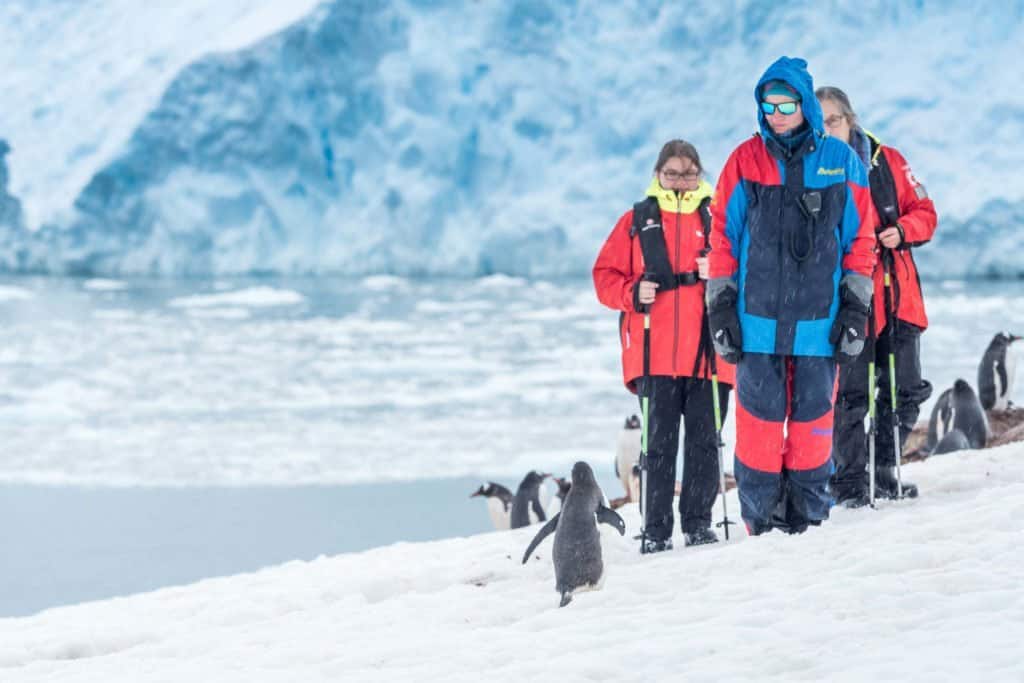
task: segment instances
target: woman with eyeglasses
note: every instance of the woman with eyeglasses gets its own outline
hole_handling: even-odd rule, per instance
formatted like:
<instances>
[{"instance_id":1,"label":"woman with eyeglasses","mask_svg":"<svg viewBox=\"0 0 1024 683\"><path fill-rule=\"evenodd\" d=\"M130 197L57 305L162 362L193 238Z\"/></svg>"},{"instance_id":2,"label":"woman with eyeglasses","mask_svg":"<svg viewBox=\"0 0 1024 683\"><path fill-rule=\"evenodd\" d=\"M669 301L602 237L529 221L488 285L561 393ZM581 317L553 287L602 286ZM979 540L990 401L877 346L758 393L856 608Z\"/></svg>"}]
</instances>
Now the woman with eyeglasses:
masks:
<instances>
[{"instance_id":1,"label":"woman with eyeglasses","mask_svg":"<svg viewBox=\"0 0 1024 683\"><path fill-rule=\"evenodd\" d=\"M767 69L754 89L761 134L738 145L723 168L715 194L707 298L713 342L721 355L736 363L736 438L735 469L742 516L751 535L777 529L796 534L827 519L832 502L828 489L837 363L847 363L859 356L864 344L875 260L872 210L865 167L847 145L824 134L823 118L805 60L783 56Z\"/></svg>"},{"instance_id":2,"label":"woman with eyeglasses","mask_svg":"<svg viewBox=\"0 0 1024 683\"><path fill-rule=\"evenodd\" d=\"M862 128L846 94L837 87L823 87L816 90L828 134L849 144L868 168L872 198L878 214L877 237L883 252L874 271L874 314L876 334L856 361L840 369L838 398L836 403L833 459L836 467L830 486L838 504L857 508L869 503L868 445L863 423L868 411L869 361L876 358L879 407L875 437L875 480L877 497L896 499L899 491L894 473L897 451L901 451L920 413L920 406L932 393L932 385L922 378L920 359L920 335L928 325L918 273L912 251L931 240L937 225L937 212L923 185L916 179L903 155ZM888 360L890 349L894 356L897 393L897 414L899 421L899 448L894 444L893 417ZM916 485L902 482L903 495L916 498L918 491ZM888 270L893 276L887 298L884 274Z\"/></svg>"},{"instance_id":3,"label":"woman with eyeglasses","mask_svg":"<svg viewBox=\"0 0 1024 683\"><path fill-rule=\"evenodd\" d=\"M664 145L655 164L653 177L644 199L620 217L598 256L592 272L597 295L602 304L619 311L624 384L631 391L648 397L646 490L640 495L644 504L641 553L657 552L672 549L675 467L681 415L684 423L683 470L679 512L686 546L718 542L711 528L711 512L720 486L714 404L717 399L724 418L734 374L732 366L717 358L719 393L713 395L709 360L713 351L708 338L703 301L712 187L701 178L703 172L697 149L685 140L672 140ZM644 313L649 313L649 379L644 382Z\"/></svg>"}]
</instances>

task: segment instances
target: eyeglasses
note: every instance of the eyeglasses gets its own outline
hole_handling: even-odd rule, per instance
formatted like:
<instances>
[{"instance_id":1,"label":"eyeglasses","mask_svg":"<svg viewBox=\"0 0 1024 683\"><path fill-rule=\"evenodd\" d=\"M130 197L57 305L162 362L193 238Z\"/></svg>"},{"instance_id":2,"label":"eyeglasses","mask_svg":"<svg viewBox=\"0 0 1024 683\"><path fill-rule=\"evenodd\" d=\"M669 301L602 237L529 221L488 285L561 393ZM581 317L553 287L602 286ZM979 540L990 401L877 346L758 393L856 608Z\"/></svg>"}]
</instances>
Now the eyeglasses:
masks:
<instances>
[{"instance_id":1,"label":"eyeglasses","mask_svg":"<svg viewBox=\"0 0 1024 683\"><path fill-rule=\"evenodd\" d=\"M665 179L673 182L682 179L682 180L691 181L699 179L700 172L698 171L692 170L681 173L674 170L666 170L661 172Z\"/></svg>"},{"instance_id":2,"label":"eyeglasses","mask_svg":"<svg viewBox=\"0 0 1024 683\"><path fill-rule=\"evenodd\" d=\"M830 128L834 128L838 127L845 118L845 115L833 115L823 120L826 127Z\"/></svg>"},{"instance_id":3,"label":"eyeglasses","mask_svg":"<svg viewBox=\"0 0 1024 683\"><path fill-rule=\"evenodd\" d=\"M767 115L772 115L777 111L784 115L791 115L796 112L799 103L795 101L789 101L778 103L773 103L762 101L761 104L762 111Z\"/></svg>"}]
</instances>

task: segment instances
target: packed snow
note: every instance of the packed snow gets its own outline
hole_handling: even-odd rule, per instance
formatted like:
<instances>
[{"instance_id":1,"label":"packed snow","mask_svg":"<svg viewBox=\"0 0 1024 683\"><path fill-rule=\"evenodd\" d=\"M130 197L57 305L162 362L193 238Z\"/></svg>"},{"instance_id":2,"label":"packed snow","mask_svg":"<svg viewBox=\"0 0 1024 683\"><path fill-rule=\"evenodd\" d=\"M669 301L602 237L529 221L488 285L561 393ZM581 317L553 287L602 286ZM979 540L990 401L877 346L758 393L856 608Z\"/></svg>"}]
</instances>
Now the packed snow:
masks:
<instances>
[{"instance_id":1,"label":"packed snow","mask_svg":"<svg viewBox=\"0 0 1024 683\"><path fill-rule=\"evenodd\" d=\"M241 305L261 307L269 306L293 305L302 303L305 299L302 295L294 291L280 290L265 286L249 288L233 292L228 292L206 295L197 295L172 299L167 305L174 307L186 308L197 307L216 307L228 305Z\"/></svg>"},{"instance_id":2,"label":"packed snow","mask_svg":"<svg viewBox=\"0 0 1024 683\"><path fill-rule=\"evenodd\" d=\"M904 467L905 476L923 489L919 499L879 504L878 509L834 510L832 520L795 538L774 533L749 539L737 528L731 542L640 557L633 536L639 525L634 504L622 509L628 528L625 538L602 525L605 580L601 591L578 593L569 606L559 609L547 539L524 567L519 559L539 526L423 544L398 544L366 552L286 564L272 569L124 598L51 610L30 618L0 620L0 670L11 683L130 680L137 683L185 680L250 681L581 681L864 680L1012 681L1024 675L1018 644L1024 633L1024 527L1024 447L1018 443L992 450L963 452ZM728 497L733 516L738 508L734 490Z\"/></svg>"}]
</instances>

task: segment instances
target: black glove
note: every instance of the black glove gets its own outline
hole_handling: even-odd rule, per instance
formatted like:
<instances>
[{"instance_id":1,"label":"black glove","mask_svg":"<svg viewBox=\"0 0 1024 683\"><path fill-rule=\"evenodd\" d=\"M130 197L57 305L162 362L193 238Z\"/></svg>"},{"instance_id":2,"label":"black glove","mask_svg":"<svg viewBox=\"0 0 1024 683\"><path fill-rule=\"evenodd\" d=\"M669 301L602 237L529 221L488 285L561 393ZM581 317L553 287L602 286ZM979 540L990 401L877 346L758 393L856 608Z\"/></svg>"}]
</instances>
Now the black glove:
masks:
<instances>
[{"instance_id":1,"label":"black glove","mask_svg":"<svg viewBox=\"0 0 1024 683\"><path fill-rule=\"evenodd\" d=\"M835 320L831 328L829 340L835 347L833 356L838 365L845 365L857 359L865 348L867 324L873 290L873 284L871 278L855 273L846 273L840 283L840 306Z\"/></svg>"},{"instance_id":2,"label":"black glove","mask_svg":"<svg viewBox=\"0 0 1024 683\"><path fill-rule=\"evenodd\" d=\"M737 310L738 291L736 283L729 277L709 279L706 286L706 300L712 340L715 350L727 363L736 364L742 355L742 337Z\"/></svg>"}]
</instances>

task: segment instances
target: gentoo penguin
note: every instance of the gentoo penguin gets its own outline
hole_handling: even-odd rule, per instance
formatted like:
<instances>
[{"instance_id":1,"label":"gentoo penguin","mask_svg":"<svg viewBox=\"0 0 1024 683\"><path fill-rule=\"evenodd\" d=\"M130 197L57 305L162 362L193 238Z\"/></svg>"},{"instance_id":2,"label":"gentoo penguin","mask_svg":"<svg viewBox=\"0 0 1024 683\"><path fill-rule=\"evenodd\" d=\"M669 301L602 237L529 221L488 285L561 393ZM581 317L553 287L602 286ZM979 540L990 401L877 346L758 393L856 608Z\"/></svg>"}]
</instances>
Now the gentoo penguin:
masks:
<instances>
[{"instance_id":1,"label":"gentoo penguin","mask_svg":"<svg viewBox=\"0 0 1024 683\"><path fill-rule=\"evenodd\" d=\"M535 471L530 471L521 482L513 498L511 507L510 524L512 529L524 527L546 519L543 505L540 499L540 489L544 479L551 475L539 473Z\"/></svg>"},{"instance_id":2,"label":"gentoo penguin","mask_svg":"<svg viewBox=\"0 0 1024 683\"><path fill-rule=\"evenodd\" d=\"M941 393L932 409L926 443L928 452L932 452L943 437L953 429L953 422L952 389L947 389Z\"/></svg>"},{"instance_id":3,"label":"gentoo penguin","mask_svg":"<svg viewBox=\"0 0 1024 683\"><path fill-rule=\"evenodd\" d=\"M962 379L956 379L952 391L951 400L953 415L952 429L960 430L966 437L972 449L984 448L989 436L989 429L987 419L977 395L967 382Z\"/></svg>"},{"instance_id":4,"label":"gentoo penguin","mask_svg":"<svg viewBox=\"0 0 1024 683\"><path fill-rule=\"evenodd\" d=\"M571 487L571 479L555 477L553 478L557 485L558 491L556 495L559 501L563 504L566 497Z\"/></svg>"},{"instance_id":5,"label":"gentoo penguin","mask_svg":"<svg viewBox=\"0 0 1024 683\"><path fill-rule=\"evenodd\" d=\"M557 487L557 491L555 495L545 508L549 518L561 510L561 508L564 504L565 499L571 487L571 480L566 478L552 477Z\"/></svg>"},{"instance_id":6,"label":"gentoo penguin","mask_svg":"<svg viewBox=\"0 0 1024 683\"><path fill-rule=\"evenodd\" d=\"M634 468L639 462L641 447L641 420L635 413L625 420L625 424L619 435L616 449L615 472L623 486L627 499L633 503L637 500L633 490L639 486L632 483Z\"/></svg>"},{"instance_id":7,"label":"gentoo penguin","mask_svg":"<svg viewBox=\"0 0 1024 683\"><path fill-rule=\"evenodd\" d=\"M978 369L979 398L984 409L1003 411L1009 407L1015 373L1016 359L1012 344L1023 337L1001 332L995 335L984 353Z\"/></svg>"},{"instance_id":8,"label":"gentoo penguin","mask_svg":"<svg viewBox=\"0 0 1024 683\"><path fill-rule=\"evenodd\" d=\"M562 510L542 527L528 546L523 557L523 565L527 562L532 552L551 532L555 533L552 555L556 580L556 589L561 595L560 608L571 602L574 591L599 588L603 577L603 560L597 523L602 522L613 526L621 535L625 535L625 524L621 517L603 504L604 496L589 465L581 461L575 464L572 471L572 484Z\"/></svg>"},{"instance_id":9,"label":"gentoo penguin","mask_svg":"<svg viewBox=\"0 0 1024 683\"><path fill-rule=\"evenodd\" d=\"M958 429L953 429L941 438L931 454L934 455L949 453L961 450L967 450L971 448L970 442L964 433Z\"/></svg>"},{"instance_id":10,"label":"gentoo penguin","mask_svg":"<svg viewBox=\"0 0 1024 683\"><path fill-rule=\"evenodd\" d=\"M486 497L488 510L496 530L506 530L510 528L510 517L513 495L510 490L499 484L488 481L485 485L481 485L477 491L471 494L470 498L479 496Z\"/></svg>"}]
</instances>

